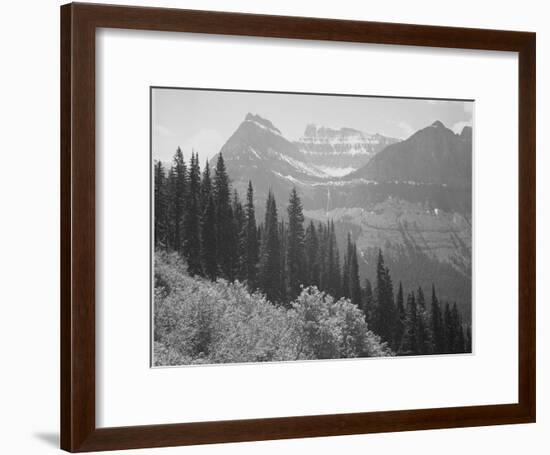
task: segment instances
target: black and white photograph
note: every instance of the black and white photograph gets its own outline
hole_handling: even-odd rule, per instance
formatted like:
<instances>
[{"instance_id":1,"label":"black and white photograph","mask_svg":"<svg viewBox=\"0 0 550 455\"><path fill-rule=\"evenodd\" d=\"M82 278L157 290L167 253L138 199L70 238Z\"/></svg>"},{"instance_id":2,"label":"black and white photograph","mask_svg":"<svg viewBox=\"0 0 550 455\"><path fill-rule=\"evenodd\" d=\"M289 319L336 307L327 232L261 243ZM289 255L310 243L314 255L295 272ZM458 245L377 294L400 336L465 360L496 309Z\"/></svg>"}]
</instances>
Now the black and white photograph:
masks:
<instances>
[{"instance_id":1,"label":"black and white photograph","mask_svg":"<svg viewBox=\"0 0 550 455\"><path fill-rule=\"evenodd\" d=\"M301 93L265 92L151 86L151 346L153 367L230 363L299 361L353 358L469 354L473 347L472 300L472 179L474 100L440 99Z\"/></svg>"}]
</instances>

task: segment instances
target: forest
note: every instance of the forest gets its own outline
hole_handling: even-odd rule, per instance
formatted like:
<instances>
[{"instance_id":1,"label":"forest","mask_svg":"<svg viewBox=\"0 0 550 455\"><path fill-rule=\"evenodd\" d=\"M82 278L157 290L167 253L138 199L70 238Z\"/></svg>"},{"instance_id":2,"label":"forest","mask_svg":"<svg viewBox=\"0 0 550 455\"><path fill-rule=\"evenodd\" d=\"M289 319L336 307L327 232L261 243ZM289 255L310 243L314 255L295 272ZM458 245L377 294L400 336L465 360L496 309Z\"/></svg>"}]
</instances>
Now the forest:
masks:
<instances>
[{"instance_id":1,"label":"forest","mask_svg":"<svg viewBox=\"0 0 550 455\"><path fill-rule=\"evenodd\" d=\"M212 173L208 161L201 173L198 154L193 153L187 165L179 147L168 170L160 160L154 162L154 353L155 365L165 365L382 356L469 353L472 348L471 326L465 323L455 303L438 301L437 283L433 283L427 297L422 287L404 290L402 284L393 282L382 251L378 251L375 277L360 280L357 248L349 233L344 251L339 251L336 240L334 222L329 219L324 223L305 220L299 194L294 187L290 192L285 210L280 210L272 192L267 195L264 220L256 221L253 184L249 181L244 201L232 187L221 153L218 157Z\"/></svg>"}]
</instances>

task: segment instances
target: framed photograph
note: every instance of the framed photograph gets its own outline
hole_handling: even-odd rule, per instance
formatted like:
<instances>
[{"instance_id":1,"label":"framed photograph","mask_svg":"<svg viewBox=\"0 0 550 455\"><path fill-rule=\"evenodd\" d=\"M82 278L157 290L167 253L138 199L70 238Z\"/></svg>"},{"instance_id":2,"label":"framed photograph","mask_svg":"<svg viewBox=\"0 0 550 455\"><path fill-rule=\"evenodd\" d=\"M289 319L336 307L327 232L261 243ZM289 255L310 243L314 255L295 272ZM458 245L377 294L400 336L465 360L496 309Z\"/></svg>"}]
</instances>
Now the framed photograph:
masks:
<instances>
[{"instance_id":1,"label":"framed photograph","mask_svg":"<svg viewBox=\"0 0 550 455\"><path fill-rule=\"evenodd\" d=\"M61 448L75 452L535 422L535 37L534 33L90 4L69 4L61 7Z\"/></svg>"}]
</instances>

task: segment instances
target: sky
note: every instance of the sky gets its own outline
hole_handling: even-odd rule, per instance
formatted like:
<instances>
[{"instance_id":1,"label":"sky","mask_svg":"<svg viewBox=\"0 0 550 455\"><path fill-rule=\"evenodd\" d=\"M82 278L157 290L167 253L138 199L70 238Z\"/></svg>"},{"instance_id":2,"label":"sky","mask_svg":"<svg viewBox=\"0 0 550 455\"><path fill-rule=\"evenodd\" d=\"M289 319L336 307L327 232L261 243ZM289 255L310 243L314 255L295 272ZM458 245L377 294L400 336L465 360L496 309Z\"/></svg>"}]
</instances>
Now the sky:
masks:
<instances>
[{"instance_id":1,"label":"sky","mask_svg":"<svg viewBox=\"0 0 550 455\"><path fill-rule=\"evenodd\" d=\"M474 101L466 101L355 96L295 94L285 94L265 92L238 92L215 90L164 88L152 88L152 153L155 160L170 161L179 145L187 161L193 150L199 153L201 164L216 154L249 112L270 120L288 140L299 139L308 124L315 124L337 129L344 127L354 128L368 133L379 133L386 136L403 139L438 120L458 134L466 124L472 126Z\"/></svg>"}]
</instances>

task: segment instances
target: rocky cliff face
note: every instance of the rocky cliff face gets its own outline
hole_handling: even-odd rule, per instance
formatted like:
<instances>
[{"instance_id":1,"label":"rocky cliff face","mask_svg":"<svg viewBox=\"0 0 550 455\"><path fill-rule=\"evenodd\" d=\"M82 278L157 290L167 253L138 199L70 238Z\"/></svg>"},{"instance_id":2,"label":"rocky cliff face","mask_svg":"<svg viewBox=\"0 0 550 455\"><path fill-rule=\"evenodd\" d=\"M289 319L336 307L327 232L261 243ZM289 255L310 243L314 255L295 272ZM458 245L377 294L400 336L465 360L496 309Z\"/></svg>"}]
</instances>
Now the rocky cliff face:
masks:
<instances>
[{"instance_id":1,"label":"rocky cliff face","mask_svg":"<svg viewBox=\"0 0 550 455\"><path fill-rule=\"evenodd\" d=\"M419 285L425 289L431 289L432 283L437 283L439 298L443 301L456 301L466 314L471 301L471 245L472 233L471 220L462 214L455 212L447 212L424 203L414 203L398 199L389 198L383 201L371 204L366 208L350 208L338 207L327 212L323 210L305 210L305 216L312 219L322 221L333 219L339 228L341 237L351 232L360 253L361 275L373 279L376 275L376 261L379 248L383 250L387 264L391 271L394 283L401 281L405 289L413 289Z\"/></svg>"},{"instance_id":2,"label":"rocky cliff face","mask_svg":"<svg viewBox=\"0 0 550 455\"><path fill-rule=\"evenodd\" d=\"M388 145L399 141L379 134L370 134L351 128L341 128L337 130L325 127L313 125L308 125L305 130L304 135L295 143L302 155L302 160L316 167L330 177L342 177L364 166L371 158Z\"/></svg>"}]
</instances>

